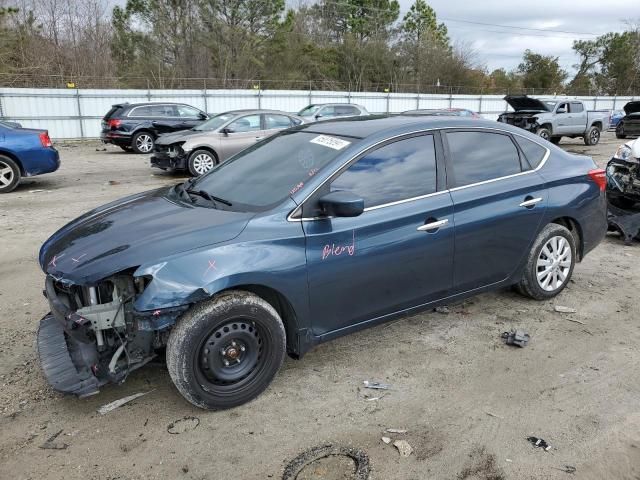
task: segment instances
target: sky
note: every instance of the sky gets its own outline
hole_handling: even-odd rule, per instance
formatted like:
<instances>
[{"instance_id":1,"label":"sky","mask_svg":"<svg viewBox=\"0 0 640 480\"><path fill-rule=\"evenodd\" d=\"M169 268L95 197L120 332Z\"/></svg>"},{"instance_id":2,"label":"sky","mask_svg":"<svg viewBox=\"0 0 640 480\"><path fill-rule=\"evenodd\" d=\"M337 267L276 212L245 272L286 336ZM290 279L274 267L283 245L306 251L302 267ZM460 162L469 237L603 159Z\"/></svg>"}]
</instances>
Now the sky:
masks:
<instances>
[{"instance_id":1,"label":"sky","mask_svg":"<svg viewBox=\"0 0 640 480\"><path fill-rule=\"evenodd\" d=\"M452 41L465 42L475 50L479 61L491 71L496 68L514 69L520 63L524 50L528 48L537 53L559 57L559 64L570 73L576 70L572 67L579 60L572 50L573 41L579 39L591 39L608 32L625 30L624 20L640 22L640 0L433 0L426 1L434 9L439 21L446 24ZM400 0L402 18L414 0ZM519 27L509 28L460 22L455 20ZM523 27L537 30L524 30ZM558 33L558 31L573 33Z\"/></svg>"}]
</instances>

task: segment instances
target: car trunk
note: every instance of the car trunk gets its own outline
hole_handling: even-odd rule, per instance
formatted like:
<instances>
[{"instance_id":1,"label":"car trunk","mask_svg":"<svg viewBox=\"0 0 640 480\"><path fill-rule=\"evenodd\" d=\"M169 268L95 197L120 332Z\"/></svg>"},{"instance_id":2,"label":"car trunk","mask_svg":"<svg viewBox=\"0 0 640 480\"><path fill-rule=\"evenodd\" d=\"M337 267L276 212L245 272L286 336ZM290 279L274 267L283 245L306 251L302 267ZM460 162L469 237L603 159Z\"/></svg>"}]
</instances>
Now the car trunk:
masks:
<instances>
[{"instance_id":1,"label":"car trunk","mask_svg":"<svg viewBox=\"0 0 640 480\"><path fill-rule=\"evenodd\" d=\"M639 117L640 115L640 101L631 101L633 102L628 102L623 108L626 115L629 116Z\"/></svg>"}]
</instances>

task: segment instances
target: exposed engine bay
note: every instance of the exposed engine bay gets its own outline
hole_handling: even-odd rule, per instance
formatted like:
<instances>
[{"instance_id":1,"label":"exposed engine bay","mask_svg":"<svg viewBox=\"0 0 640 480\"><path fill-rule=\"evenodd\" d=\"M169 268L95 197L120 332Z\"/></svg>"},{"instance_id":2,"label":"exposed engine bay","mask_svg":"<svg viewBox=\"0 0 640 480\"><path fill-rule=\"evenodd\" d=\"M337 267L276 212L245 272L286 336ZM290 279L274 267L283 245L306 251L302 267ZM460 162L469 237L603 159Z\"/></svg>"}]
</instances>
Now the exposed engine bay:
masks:
<instances>
[{"instance_id":1,"label":"exposed engine bay","mask_svg":"<svg viewBox=\"0 0 640 480\"><path fill-rule=\"evenodd\" d=\"M608 211L609 228L622 234L626 243L630 243L635 238L640 238L640 141L635 141L620 146L606 167Z\"/></svg>"},{"instance_id":2,"label":"exposed engine bay","mask_svg":"<svg viewBox=\"0 0 640 480\"><path fill-rule=\"evenodd\" d=\"M136 296L143 292L146 280L142 277L134 279L133 275L119 274L105 280L94 286L80 286L66 283L47 275L45 293L52 311L41 322L38 334L38 351L45 375L50 384L59 391L76 394L82 397L98 393L100 386L109 383L121 383L130 372L146 364L156 356L156 351L166 345L170 328L183 308L164 309L151 312L136 312L132 305Z\"/></svg>"},{"instance_id":3,"label":"exposed engine bay","mask_svg":"<svg viewBox=\"0 0 640 480\"><path fill-rule=\"evenodd\" d=\"M535 133L540 126L536 114L541 112L511 112L507 113L504 113L499 116L497 121L518 127L529 131Z\"/></svg>"}]
</instances>

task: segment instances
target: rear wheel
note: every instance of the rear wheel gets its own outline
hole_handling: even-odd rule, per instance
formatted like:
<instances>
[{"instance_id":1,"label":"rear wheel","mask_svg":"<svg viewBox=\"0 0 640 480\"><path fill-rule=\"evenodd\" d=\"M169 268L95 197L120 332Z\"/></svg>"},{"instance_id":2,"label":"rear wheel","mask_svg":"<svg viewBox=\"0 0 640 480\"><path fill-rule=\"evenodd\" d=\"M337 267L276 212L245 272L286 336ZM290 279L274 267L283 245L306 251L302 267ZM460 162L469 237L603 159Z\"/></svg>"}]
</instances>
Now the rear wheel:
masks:
<instances>
[{"instance_id":1,"label":"rear wheel","mask_svg":"<svg viewBox=\"0 0 640 480\"><path fill-rule=\"evenodd\" d=\"M215 155L210 151L202 149L198 149L191 154L188 161L188 170L192 176L199 176L204 174L211 170L218 163Z\"/></svg>"},{"instance_id":2,"label":"rear wheel","mask_svg":"<svg viewBox=\"0 0 640 480\"><path fill-rule=\"evenodd\" d=\"M586 145L591 146L596 145L599 143L600 137L600 131L597 127L593 126L588 129L583 139L585 144Z\"/></svg>"},{"instance_id":3,"label":"rear wheel","mask_svg":"<svg viewBox=\"0 0 640 480\"><path fill-rule=\"evenodd\" d=\"M11 158L1 155L0 156L0 193L8 193L15 189L19 182L21 177L20 169L16 163Z\"/></svg>"},{"instance_id":4,"label":"rear wheel","mask_svg":"<svg viewBox=\"0 0 640 480\"><path fill-rule=\"evenodd\" d=\"M616 137L619 139L625 139L626 137L626 135L624 131L624 126L620 123L619 123L616 128Z\"/></svg>"},{"instance_id":5,"label":"rear wheel","mask_svg":"<svg viewBox=\"0 0 640 480\"><path fill-rule=\"evenodd\" d=\"M539 234L529 254L522 279L518 285L518 290L525 295L537 300L543 300L555 297L565 288L571 277L576 262L576 249L575 240L572 234L566 227L556 224L549 224Z\"/></svg>"},{"instance_id":6,"label":"rear wheel","mask_svg":"<svg viewBox=\"0 0 640 480\"><path fill-rule=\"evenodd\" d=\"M135 134L132 139L132 144L131 146L134 152L141 154L146 154L152 152L154 147L154 138L152 134L146 131L142 131Z\"/></svg>"},{"instance_id":7,"label":"rear wheel","mask_svg":"<svg viewBox=\"0 0 640 480\"><path fill-rule=\"evenodd\" d=\"M241 291L230 291L221 294L210 300L194 306L182 316L171 332L167 346L167 366L171 377L179 392L193 405L206 409L222 409L234 407L250 401L265 390L282 364L286 350L286 338L284 326L278 314L270 304L252 293Z\"/></svg>"}]
</instances>

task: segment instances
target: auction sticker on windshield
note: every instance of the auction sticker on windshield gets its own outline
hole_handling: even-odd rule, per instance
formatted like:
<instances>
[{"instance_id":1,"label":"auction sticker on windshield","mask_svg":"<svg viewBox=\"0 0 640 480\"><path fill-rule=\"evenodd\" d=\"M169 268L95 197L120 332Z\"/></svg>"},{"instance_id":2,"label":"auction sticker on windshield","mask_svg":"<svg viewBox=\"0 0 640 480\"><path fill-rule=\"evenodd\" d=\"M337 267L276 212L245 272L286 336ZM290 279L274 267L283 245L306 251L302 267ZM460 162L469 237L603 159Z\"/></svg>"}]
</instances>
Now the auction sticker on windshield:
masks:
<instances>
[{"instance_id":1,"label":"auction sticker on windshield","mask_svg":"<svg viewBox=\"0 0 640 480\"><path fill-rule=\"evenodd\" d=\"M337 138L325 135L320 135L309 141L312 143L318 144L327 147L337 150L340 150L351 144L351 142L347 141Z\"/></svg>"}]
</instances>

